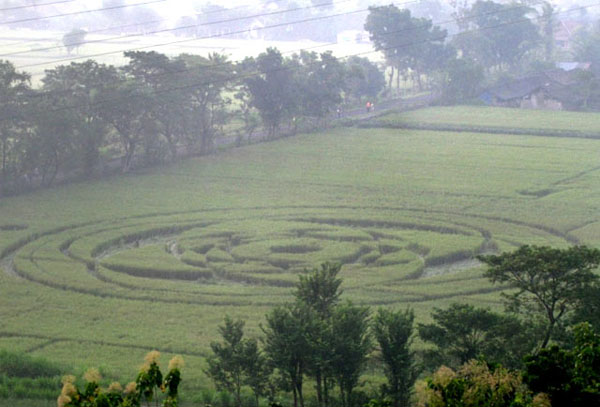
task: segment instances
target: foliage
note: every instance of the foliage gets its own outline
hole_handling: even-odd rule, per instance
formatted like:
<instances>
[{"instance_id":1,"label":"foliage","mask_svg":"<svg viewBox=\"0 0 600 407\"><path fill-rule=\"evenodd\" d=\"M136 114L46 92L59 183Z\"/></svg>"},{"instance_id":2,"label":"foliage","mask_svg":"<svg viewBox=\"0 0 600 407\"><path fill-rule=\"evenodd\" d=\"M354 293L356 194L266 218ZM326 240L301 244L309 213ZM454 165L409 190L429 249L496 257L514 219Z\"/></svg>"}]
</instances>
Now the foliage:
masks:
<instances>
[{"instance_id":1,"label":"foliage","mask_svg":"<svg viewBox=\"0 0 600 407\"><path fill-rule=\"evenodd\" d=\"M481 85L484 79L484 74L483 69L476 61L466 58L456 58L448 61L445 72L444 79L442 85L442 99L444 103L453 104L468 101L476 96L481 89Z\"/></svg>"},{"instance_id":2,"label":"foliage","mask_svg":"<svg viewBox=\"0 0 600 407\"><path fill-rule=\"evenodd\" d=\"M562 322L569 312L573 310L580 301L580 296L583 290L598 278L592 271L600 265L600 250L589 248L585 246L577 246L564 249L557 249L544 246L531 246L525 245L513 252L499 255L480 256L479 258L489 266L486 275L493 283L507 283L512 287L516 289L513 293L505 294L508 309L518 312L524 312L529 313L533 310L545 317L546 323L545 333L539 344L540 348L544 348L553 337L555 328Z\"/></svg>"},{"instance_id":3,"label":"foliage","mask_svg":"<svg viewBox=\"0 0 600 407\"><path fill-rule=\"evenodd\" d=\"M311 353L309 337L314 333L319 320L311 308L297 304L285 304L287 305L274 308L265 316L266 324L262 328L264 335L264 349L273 367L277 369L282 376L284 388L289 389L293 392L294 400L294 407L298 406L304 407L303 380Z\"/></svg>"},{"instance_id":4,"label":"foliage","mask_svg":"<svg viewBox=\"0 0 600 407\"><path fill-rule=\"evenodd\" d=\"M414 384L419 374L419 369L416 365L414 352L410 349L413 341L414 312L410 309L403 311L392 311L380 307L375 316L373 322L373 332L381 353L381 360L384 365L384 371L389 384L384 391L392 397L392 407L409 407Z\"/></svg>"},{"instance_id":5,"label":"foliage","mask_svg":"<svg viewBox=\"0 0 600 407\"><path fill-rule=\"evenodd\" d=\"M251 103L260 113L263 123L267 129L269 136L274 136L277 132L285 119L291 119L296 112L298 101L294 91L295 87L294 71L288 68L290 62L285 60L279 50L269 47L266 52L262 53L255 59L247 58L242 64L247 73L244 82L251 97Z\"/></svg>"},{"instance_id":6,"label":"foliage","mask_svg":"<svg viewBox=\"0 0 600 407\"><path fill-rule=\"evenodd\" d=\"M8 377L27 378L53 377L61 374L61 369L52 363L42 358L35 358L22 353L0 350L0 374Z\"/></svg>"},{"instance_id":7,"label":"foliage","mask_svg":"<svg viewBox=\"0 0 600 407\"><path fill-rule=\"evenodd\" d=\"M178 388L181 381L181 374L180 370L183 366L183 359L179 356L175 356L169 363L168 372L164 377L158 365L158 359L161 354L157 351L150 351L145 358L145 362L140 371L135 382L130 382L124 389L118 382L114 382L106 389L100 387L101 376L97 369L89 369L84 376L86 386L78 387L75 376L64 376L63 381L63 387L57 401L58 407L139 407L143 405L149 407L153 401L157 407L159 399L162 395L161 407L178 407Z\"/></svg>"},{"instance_id":8,"label":"foliage","mask_svg":"<svg viewBox=\"0 0 600 407\"><path fill-rule=\"evenodd\" d=\"M495 407L548 407L547 398L542 395L532 396L523 383L519 372L513 372L501 367L490 367L485 362L472 360L462 365L458 371L454 371L446 366L442 366L429 378L418 386L418 406L438 407L455 406L474 407L478 406Z\"/></svg>"},{"instance_id":9,"label":"foliage","mask_svg":"<svg viewBox=\"0 0 600 407\"><path fill-rule=\"evenodd\" d=\"M243 384L244 376L244 351L245 344L243 340L243 330L244 322L241 320L233 321L229 316L225 316L224 325L219 327L219 331L223 339L223 343L215 342L211 342L211 349L213 353L208 360L208 368L206 372L209 377L214 381L218 389L224 389L235 394L237 407L241 407L241 388Z\"/></svg>"},{"instance_id":10,"label":"foliage","mask_svg":"<svg viewBox=\"0 0 600 407\"><path fill-rule=\"evenodd\" d=\"M524 382L535 392L543 392L548 394L553 406L559 407L566 406L579 407L597 405L600 401L600 335L592 331L591 326L585 322L574 327L575 346L572 350L561 348L555 345L549 348L541 349L537 354L528 356L525 360Z\"/></svg>"},{"instance_id":11,"label":"foliage","mask_svg":"<svg viewBox=\"0 0 600 407\"><path fill-rule=\"evenodd\" d=\"M350 407L353 403L353 391L365 366L367 358L372 348L372 341L369 329L369 308L356 306L349 302L339 306L334 310L331 320L332 337L336 339L332 340L331 357L331 373L337 381L340 392L340 397L343 407Z\"/></svg>"},{"instance_id":12,"label":"foliage","mask_svg":"<svg viewBox=\"0 0 600 407\"><path fill-rule=\"evenodd\" d=\"M72 131L72 139L79 158L84 175L88 177L92 175L99 161L100 149L106 138L106 123L103 119L105 108L112 108L113 104L99 104L111 85L120 80L117 70L113 67L97 63L91 59L81 63L73 63L57 67L47 71L42 81L42 105L38 108L44 109L44 103L54 105L54 111L58 108L68 110L68 112L62 112L56 116L71 121L62 125ZM68 133L62 137L68 137Z\"/></svg>"},{"instance_id":13,"label":"foliage","mask_svg":"<svg viewBox=\"0 0 600 407\"><path fill-rule=\"evenodd\" d=\"M355 56L351 56L347 61L347 67L345 92L347 96L352 97L360 101L364 98L368 98L375 99L385 86L385 78L383 72L379 69L377 65L366 58Z\"/></svg>"},{"instance_id":14,"label":"foliage","mask_svg":"<svg viewBox=\"0 0 600 407\"><path fill-rule=\"evenodd\" d=\"M513 4L502 4L487 0L477 0L466 13L466 19L471 29L458 35L453 42L457 48L461 50L463 54L487 68L498 68L514 66L522 59L524 55L536 47L540 39L538 29L528 16L534 10L524 4L517 6Z\"/></svg>"},{"instance_id":15,"label":"foliage","mask_svg":"<svg viewBox=\"0 0 600 407\"><path fill-rule=\"evenodd\" d=\"M387 63L398 70L397 79L399 83L401 73L406 75L412 70L417 83L421 89L421 74L435 71L442 68L447 60L454 55L454 51L444 43L448 32L434 25L431 20L424 18L413 18L409 9L400 9L394 5L371 7L364 26L365 30L369 32L371 40L374 44L376 49L384 53Z\"/></svg>"},{"instance_id":16,"label":"foliage","mask_svg":"<svg viewBox=\"0 0 600 407\"><path fill-rule=\"evenodd\" d=\"M0 60L0 147L1 151L0 172L0 197L2 197L6 192L8 182L18 174L19 159L18 148L19 142L23 134L23 122L25 121L24 108L26 100L25 96L30 92L29 84L31 75L17 71L12 63L8 61Z\"/></svg>"},{"instance_id":17,"label":"foliage","mask_svg":"<svg viewBox=\"0 0 600 407\"><path fill-rule=\"evenodd\" d=\"M447 309L435 308L432 314L434 323L428 324L418 324L419 335L423 341L433 344L436 348L425 351L425 362L431 368L443 365L455 368L471 360L481 357L494 362L514 367L519 367L521 358L532 350L531 329L528 329L513 316L495 313L488 309L475 307L471 305L454 303Z\"/></svg>"}]
</instances>

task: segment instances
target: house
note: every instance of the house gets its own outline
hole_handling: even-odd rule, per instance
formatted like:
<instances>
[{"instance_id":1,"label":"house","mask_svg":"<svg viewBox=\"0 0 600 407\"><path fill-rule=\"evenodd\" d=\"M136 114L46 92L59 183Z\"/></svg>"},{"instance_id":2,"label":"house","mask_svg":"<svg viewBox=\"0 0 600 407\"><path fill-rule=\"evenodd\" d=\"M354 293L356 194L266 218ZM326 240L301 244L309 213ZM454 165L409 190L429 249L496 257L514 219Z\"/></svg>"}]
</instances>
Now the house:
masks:
<instances>
[{"instance_id":1,"label":"house","mask_svg":"<svg viewBox=\"0 0 600 407\"><path fill-rule=\"evenodd\" d=\"M495 106L514 107L526 109L540 109L555 110L572 109L580 104L582 99L576 89L578 82L578 76L579 70L566 71L561 69L555 69L534 74L518 79L507 81L485 90L479 97L485 104Z\"/></svg>"}]
</instances>

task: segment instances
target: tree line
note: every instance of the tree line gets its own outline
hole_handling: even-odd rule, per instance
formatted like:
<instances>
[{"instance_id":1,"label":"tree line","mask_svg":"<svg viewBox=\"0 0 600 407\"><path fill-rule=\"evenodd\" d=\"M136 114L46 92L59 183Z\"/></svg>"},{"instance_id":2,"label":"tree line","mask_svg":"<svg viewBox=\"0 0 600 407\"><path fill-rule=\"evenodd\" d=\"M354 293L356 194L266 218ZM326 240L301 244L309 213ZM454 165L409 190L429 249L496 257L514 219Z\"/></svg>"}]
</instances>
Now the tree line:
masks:
<instances>
[{"instance_id":1,"label":"tree line","mask_svg":"<svg viewBox=\"0 0 600 407\"><path fill-rule=\"evenodd\" d=\"M600 283L594 271L600 263L600 251L582 246L561 249L533 246L524 246L513 252L479 257L488 267L485 273L492 283L503 284L506 309L504 314L467 304L455 303L446 308L434 308L430 323L415 323L413 310L370 309L341 299L340 265L326 263L300 277L292 301L269 311L260 327L263 335L258 339L244 337L244 321L226 317L219 329L221 340L213 342L206 372L218 388L234 395L236 407L242 406L242 388L247 387L254 393L256 406L264 396L275 406L281 392L291 393L294 407L309 405L350 407L355 406L549 406L586 406L600 403L600 323L597 311L600 297ZM378 391L358 389L367 365L386 379ZM314 385L315 399L307 400L304 391L307 382ZM424 345L418 352L412 342L419 339Z\"/></svg>"},{"instance_id":2,"label":"tree line","mask_svg":"<svg viewBox=\"0 0 600 407\"><path fill-rule=\"evenodd\" d=\"M371 8L364 27L369 33L375 48L383 53L388 70L388 85L390 89L395 78L397 90L402 80L411 80L418 89L432 88L440 92L444 104L471 101L487 86L556 68L556 62L573 61L591 63L590 70L581 72L572 91L578 94L577 102L569 108L600 110L600 66L598 45L600 41L600 20L593 25L584 27L574 34L570 49L564 50L558 47L554 37L560 25L560 11L549 2L528 2L524 1L501 3L488 0L478 0L474 2L453 2L455 7L451 18L442 23L451 23L453 30L451 34L428 18L417 18L407 9L401 9L393 5Z\"/></svg>"},{"instance_id":3,"label":"tree line","mask_svg":"<svg viewBox=\"0 0 600 407\"><path fill-rule=\"evenodd\" d=\"M268 137L275 137L284 130L295 130L303 117L318 122L342 104L376 97L383 87L383 74L374 63L365 58L353 57L346 60L338 59L329 52L319 53L304 51L285 58L276 48L269 48L258 56L235 63L222 54L214 53L207 57L186 54L170 57L156 52L130 51L124 53L129 62L120 68L91 60L59 66L45 71L40 87L35 89L30 86L30 75L18 71L10 61L0 61L0 196L32 186L50 186L62 171L77 172L83 177L90 177L99 172L103 157L119 156L119 169L127 173L138 159L138 165L149 165L176 159L182 149L204 154L214 150L216 138L227 134L250 135L261 124Z\"/></svg>"}]
</instances>

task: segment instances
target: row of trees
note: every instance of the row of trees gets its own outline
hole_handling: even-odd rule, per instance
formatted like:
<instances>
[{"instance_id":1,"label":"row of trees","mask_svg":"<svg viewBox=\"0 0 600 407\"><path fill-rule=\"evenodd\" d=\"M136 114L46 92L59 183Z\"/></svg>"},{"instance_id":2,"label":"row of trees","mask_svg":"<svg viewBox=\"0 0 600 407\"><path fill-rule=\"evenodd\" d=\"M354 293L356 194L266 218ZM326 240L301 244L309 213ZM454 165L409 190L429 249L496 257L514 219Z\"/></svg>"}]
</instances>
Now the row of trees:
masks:
<instances>
[{"instance_id":1,"label":"row of trees","mask_svg":"<svg viewBox=\"0 0 600 407\"><path fill-rule=\"evenodd\" d=\"M419 389L419 399L428 400L424 405L522 406L541 405L550 397L554 406L583 406L593 400L600 401L600 336L591 329L600 327L597 314L600 286L594 270L600 263L600 251L581 246L562 250L546 247L524 246L514 252L480 257L489 267L485 275L493 282L505 284L506 313L500 313L466 304L454 304L447 308L433 310L431 323L414 325L414 313L409 309L396 311L380 308L372 316L369 308L342 301L338 265L326 264L301 277L294 294L294 301L271 310L265 317L262 340L244 339L244 321L227 318L220 330L222 341L211 343L212 352L207 372L218 388L233 392L240 407L242 386L251 387L257 402L260 396L274 397L276 390L292 392L295 406L305 406L304 385L308 378L315 386L317 405L326 406L338 403L345 407L362 405L372 396L395 407L411 406L416 380L422 373L438 371ZM383 372L387 380L378 394L366 394L356 391L367 363L374 356L376 369ZM415 352L411 343L417 335L427 345L425 351ZM556 370L562 373L560 377L553 376ZM534 392L547 395L534 397ZM594 325L577 325L583 322Z\"/></svg>"},{"instance_id":2,"label":"row of trees","mask_svg":"<svg viewBox=\"0 0 600 407\"><path fill-rule=\"evenodd\" d=\"M0 178L0 196L27 184L36 183L49 186L63 169L77 170L85 176L92 176L99 166L101 155L113 151L121 157L120 168L124 173L132 167L136 155L141 156L145 163L155 163L175 159L182 148L203 154L212 150L216 138L225 134L228 127L237 129L241 135L252 133L262 123L269 137L278 135L283 127L303 117L322 119L344 101L376 96L383 86L383 76L376 66L365 58L354 57L342 62L329 52L319 54L304 51L286 58L277 49L271 48L255 58L247 58L239 63L230 62L226 56L215 53L207 57L183 54L174 58L155 52L130 51L125 53L130 63L119 68L90 60L57 67L46 71L41 88L31 89L29 74L17 71L9 61L0 61L0 145L1 155Z\"/></svg>"},{"instance_id":3,"label":"row of trees","mask_svg":"<svg viewBox=\"0 0 600 407\"><path fill-rule=\"evenodd\" d=\"M548 1L534 4L529 2L499 3L489 0L479 0L469 5L465 3L456 8L453 18L458 30L449 37L447 30L434 25L431 19L413 17L409 9L400 9L394 5L371 8L365 26L376 49L382 52L389 70L388 84L390 88L395 77L399 88L401 78L410 79L422 90L425 77L430 86L440 90L447 103L468 100L475 97L485 83L489 84L512 77L554 68L554 62L569 60L592 63L592 70L581 77L582 93L592 93L585 96L586 105L580 108L600 106L600 65L598 47L600 31L600 22L595 26L581 31L569 53L559 53L555 44L554 34L558 26L558 21L555 8Z\"/></svg>"}]
</instances>

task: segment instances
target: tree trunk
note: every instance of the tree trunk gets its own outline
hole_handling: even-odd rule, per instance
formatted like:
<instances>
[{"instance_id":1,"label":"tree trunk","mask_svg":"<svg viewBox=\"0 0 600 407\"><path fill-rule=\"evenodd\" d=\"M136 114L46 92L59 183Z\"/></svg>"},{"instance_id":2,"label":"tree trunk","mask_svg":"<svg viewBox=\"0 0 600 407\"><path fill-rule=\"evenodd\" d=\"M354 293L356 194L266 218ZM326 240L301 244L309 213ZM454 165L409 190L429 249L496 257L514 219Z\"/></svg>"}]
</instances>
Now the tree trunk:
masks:
<instances>
[{"instance_id":1,"label":"tree trunk","mask_svg":"<svg viewBox=\"0 0 600 407\"><path fill-rule=\"evenodd\" d=\"M389 77L388 83L388 87L391 94L392 88L392 86L394 74L394 68L395 67L391 66L391 71Z\"/></svg>"},{"instance_id":2,"label":"tree trunk","mask_svg":"<svg viewBox=\"0 0 600 407\"><path fill-rule=\"evenodd\" d=\"M321 407L323 406L322 387L322 379L321 370L318 368L315 375L317 396L318 406Z\"/></svg>"},{"instance_id":3,"label":"tree trunk","mask_svg":"<svg viewBox=\"0 0 600 407\"><path fill-rule=\"evenodd\" d=\"M295 382L292 387L293 393L294 407L298 407L297 395L296 388Z\"/></svg>"}]
</instances>

